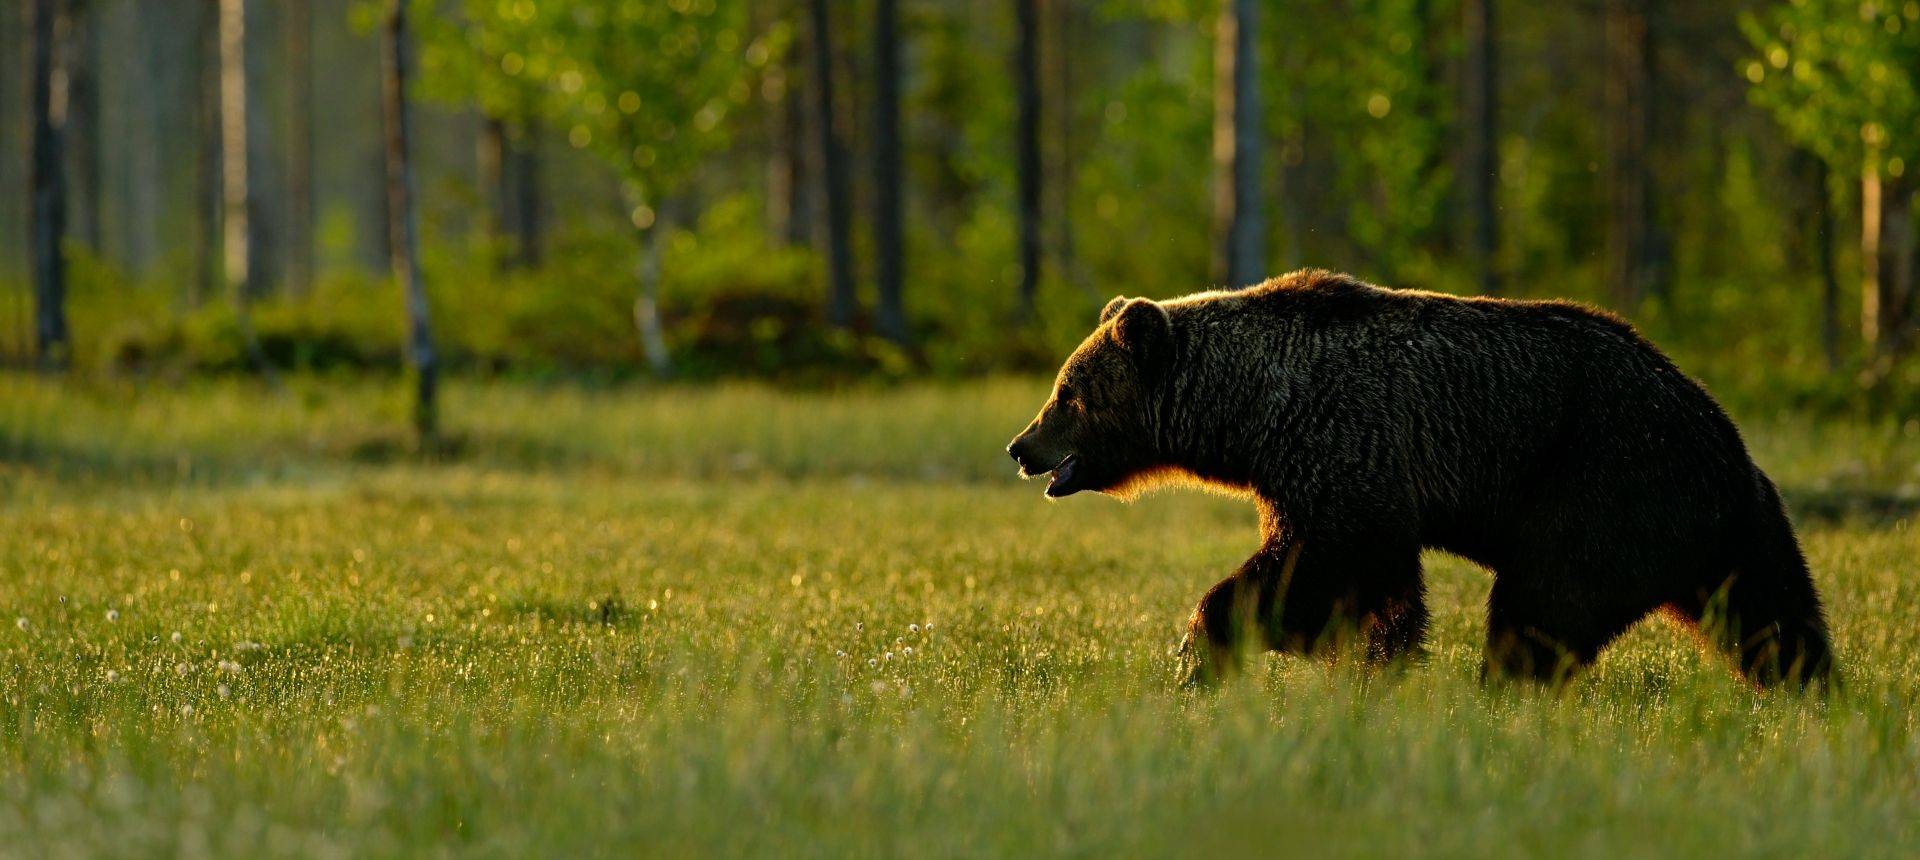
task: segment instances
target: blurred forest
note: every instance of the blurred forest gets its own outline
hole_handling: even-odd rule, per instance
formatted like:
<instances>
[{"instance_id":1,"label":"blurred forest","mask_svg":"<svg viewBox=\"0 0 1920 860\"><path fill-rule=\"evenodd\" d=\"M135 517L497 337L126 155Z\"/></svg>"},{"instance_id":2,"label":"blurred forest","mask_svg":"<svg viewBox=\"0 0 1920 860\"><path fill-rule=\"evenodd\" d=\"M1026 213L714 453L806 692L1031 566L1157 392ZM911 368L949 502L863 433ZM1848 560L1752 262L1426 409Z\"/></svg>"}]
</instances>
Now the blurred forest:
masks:
<instances>
[{"instance_id":1,"label":"blurred forest","mask_svg":"<svg viewBox=\"0 0 1920 860\"><path fill-rule=\"evenodd\" d=\"M1907 360L1916 326L1911 161L1920 155L1920 2L1907 0L1589 0L1561 5L1465 0L406 0L22 0L0 4L0 355L8 364L168 379L198 373L401 370L573 377L768 377L797 382L1050 369L1112 294L1163 296L1248 283L1303 265L1347 270L1385 285L1594 302L1628 315L1726 397L1841 410L1920 402L1920 377Z\"/></svg>"}]
</instances>

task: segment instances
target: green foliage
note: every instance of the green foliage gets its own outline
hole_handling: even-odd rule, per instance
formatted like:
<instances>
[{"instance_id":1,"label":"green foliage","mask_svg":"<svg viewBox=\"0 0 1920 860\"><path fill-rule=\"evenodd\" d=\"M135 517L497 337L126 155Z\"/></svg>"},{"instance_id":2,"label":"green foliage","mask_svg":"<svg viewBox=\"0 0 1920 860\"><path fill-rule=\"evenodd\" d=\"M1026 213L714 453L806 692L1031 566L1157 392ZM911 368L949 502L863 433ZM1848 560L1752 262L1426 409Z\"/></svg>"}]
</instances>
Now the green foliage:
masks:
<instances>
[{"instance_id":1,"label":"green foliage","mask_svg":"<svg viewBox=\"0 0 1920 860\"><path fill-rule=\"evenodd\" d=\"M670 231L664 241L663 263L672 273L661 296L667 338L678 356L681 374L695 379L745 375L801 381L868 375L896 377L915 372L922 361L875 337L831 330L824 325L811 277L813 259L801 250L767 247L753 200L738 197L715 204L695 225ZM554 241L548 265L538 270L499 270L489 257L438 244L429 246L424 262L443 358L451 368L484 373L638 373L643 359L631 320L633 297L625 274L635 266L631 240L624 233L590 230L561 233ZM124 300L127 284L105 268L80 279L74 300L77 327L94 349L77 358L82 368L148 376L251 371L231 303L213 302L185 312ZM356 274L324 276L304 297L274 296L254 304L252 323L268 360L281 370L390 372L401 368L402 329L397 297L387 281ZM950 335L987 355L996 331L959 331Z\"/></svg>"},{"instance_id":2,"label":"green foliage","mask_svg":"<svg viewBox=\"0 0 1920 860\"><path fill-rule=\"evenodd\" d=\"M1295 128L1312 121L1316 132L1352 146L1352 158L1341 159L1343 196L1352 201L1348 222L1352 241L1365 250L1369 262L1388 279L1430 279L1452 176L1447 168L1452 90L1437 63L1438 28L1431 14L1432 0L1363 0L1342 13L1354 24L1351 37L1338 43L1344 52L1319 51L1324 56L1299 78L1285 81L1286 94L1307 93L1304 97L1282 101L1298 111L1282 120ZM1296 41L1310 40L1312 31L1295 26L1276 28ZM1296 44L1280 57L1299 57L1315 49L1311 44ZM1315 104L1317 98L1338 99L1338 104Z\"/></svg>"},{"instance_id":3,"label":"green foliage","mask_svg":"<svg viewBox=\"0 0 1920 860\"><path fill-rule=\"evenodd\" d=\"M419 59L418 93L431 100L454 106L474 106L487 116L521 126L540 118L546 108L545 67L547 51L530 19L536 4L487 0L464 0L451 12L435 0L413 0L420 13L414 17Z\"/></svg>"},{"instance_id":4,"label":"green foliage","mask_svg":"<svg viewBox=\"0 0 1920 860\"><path fill-rule=\"evenodd\" d=\"M674 192L706 155L728 142L727 114L750 98L750 77L778 56L785 30L755 35L746 28L746 4L740 0L599 0L580 4L545 0L469 0L461 5L459 18L443 20L429 32L423 69L431 92L472 99L499 116L527 110L528 94L538 94L537 111L563 130L572 147L593 151L620 176L644 207ZM634 216L641 227L652 222L650 211Z\"/></svg>"},{"instance_id":5,"label":"green foliage","mask_svg":"<svg viewBox=\"0 0 1920 860\"><path fill-rule=\"evenodd\" d=\"M1671 623L1649 620L1565 691L1488 688L1477 679L1487 574L1448 556L1428 557L1432 654L1401 671L1263 657L1244 681L1203 696L1174 690L1169 650L1193 601L1250 550L1255 515L1243 502L1183 492L1121 505L1087 497L1046 504L997 451L1047 390L1039 379L786 395L753 385L594 388L449 384L464 444L456 462L430 466L382 459L407 413L388 385L292 377L278 395L236 379L171 386L81 385L3 374L0 383L0 634L0 838L19 853L83 856L947 856L1205 856L1294 852L1347 856L1886 855L1920 840L1914 805L1920 734L1909 704L1920 697L1920 581L1907 574L1919 544L1910 521L1806 515L1810 488L1892 491L1916 476L1914 432L1890 423L1762 421L1746 425L1762 462L1788 490L1833 623L1848 684L1826 701L1753 692Z\"/></svg>"},{"instance_id":6,"label":"green foliage","mask_svg":"<svg viewBox=\"0 0 1920 860\"><path fill-rule=\"evenodd\" d=\"M1886 175L1900 176L1910 165L1920 167L1920 83L1915 76L1920 66L1920 3L1900 0L1791 0L1759 15L1746 15L1741 26L1760 56L1745 62L1743 72L1753 85L1753 99L1770 111L1796 143L1813 151L1836 168L1852 173L1870 165Z\"/></svg>"}]
</instances>

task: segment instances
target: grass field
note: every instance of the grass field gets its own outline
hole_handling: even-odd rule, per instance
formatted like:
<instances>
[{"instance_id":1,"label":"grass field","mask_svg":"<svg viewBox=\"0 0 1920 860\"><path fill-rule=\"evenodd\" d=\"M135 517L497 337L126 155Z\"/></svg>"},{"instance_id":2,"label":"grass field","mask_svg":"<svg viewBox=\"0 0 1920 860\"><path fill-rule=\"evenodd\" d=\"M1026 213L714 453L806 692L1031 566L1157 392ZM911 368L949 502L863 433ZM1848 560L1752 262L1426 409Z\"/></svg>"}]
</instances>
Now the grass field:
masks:
<instances>
[{"instance_id":1,"label":"grass field","mask_svg":"<svg viewBox=\"0 0 1920 860\"><path fill-rule=\"evenodd\" d=\"M447 393L454 443L431 463L406 454L393 385L298 378L273 394L242 383L143 386L0 377L0 855L384 856L388 855L989 856L1154 854L1902 856L1920 846L1920 540L1907 517L1920 477L1920 426L1742 414L1755 454L1787 491L1832 616L1847 686L1825 702L1751 691L1664 621L1644 624L1567 690L1486 689L1475 681L1488 574L1444 555L1427 558L1436 620L1427 662L1395 673L1277 658L1219 692L1175 690L1170 651L1194 600L1254 547L1253 511L1227 498L1165 493L1128 506L1087 495L1047 504L999 452L1046 390L1037 379L803 395L746 387L599 390L457 383Z\"/></svg>"}]
</instances>

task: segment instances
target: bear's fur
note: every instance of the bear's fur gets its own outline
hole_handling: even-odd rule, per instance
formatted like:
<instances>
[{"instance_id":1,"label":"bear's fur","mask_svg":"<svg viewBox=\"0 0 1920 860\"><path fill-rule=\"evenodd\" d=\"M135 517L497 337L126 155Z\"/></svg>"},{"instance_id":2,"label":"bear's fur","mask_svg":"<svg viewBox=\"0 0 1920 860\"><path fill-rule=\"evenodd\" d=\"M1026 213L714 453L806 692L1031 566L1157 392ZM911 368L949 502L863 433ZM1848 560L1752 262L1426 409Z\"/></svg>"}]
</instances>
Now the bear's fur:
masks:
<instances>
[{"instance_id":1,"label":"bear's fur","mask_svg":"<svg viewBox=\"0 0 1920 860\"><path fill-rule=\"evenodd\" d=\"M1126 497L1165 479L1185 479L1250 495L1259 505L1264 541L1261 550L1199 601L1184 646L1190 680L1205 681L1234 666L1245 628L1267 649L1310 654L1356 633L1370 658L1382 661L1419 651L1428 624L1419 552L1434 547L1469 559L1493 571L1484 672L1548 680L1593 660L1606 643L1658 608L1699 627L1756 684L1825 682L1831 667L1826 624L1814 585L1774 485L1752 462L1734 425L1708 394L1625 322L1601 312L1558 301L1513 301L1383 289L1337 274L1309 269L1243 291L1202 293L1164 302L1116 298L1059 373L1053 396L1008 450L1028 475L1052 473L1049 497L1091 489Z\"/></svg>"}]
</instances>

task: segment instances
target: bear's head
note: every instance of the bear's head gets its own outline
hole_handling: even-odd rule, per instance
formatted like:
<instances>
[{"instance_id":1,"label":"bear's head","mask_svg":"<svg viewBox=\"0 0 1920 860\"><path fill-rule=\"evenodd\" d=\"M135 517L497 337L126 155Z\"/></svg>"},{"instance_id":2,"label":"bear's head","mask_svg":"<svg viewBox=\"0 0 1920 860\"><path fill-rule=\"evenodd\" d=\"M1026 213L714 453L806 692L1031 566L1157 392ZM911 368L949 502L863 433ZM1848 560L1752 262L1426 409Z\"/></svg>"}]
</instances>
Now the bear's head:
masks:
<instances>
[{"instance_id":1,"label":"bear's head","mask_svg":"<svg viewBox=\"0 0 1920 860\"><path fill-rule=\"evenodd\" d=\"M1058 374L1052 395L1032 422L1007 448L1026 478L1051 473L1046 495L1059 498L1085 489L1122 495L1132 480L1165 464L1155 442L1157 394L1173 363L1173 327L1167 309L1151 300L1116 297L1101 312L1099 325L1070 356Z\"/></svg>"}]
</instances>

